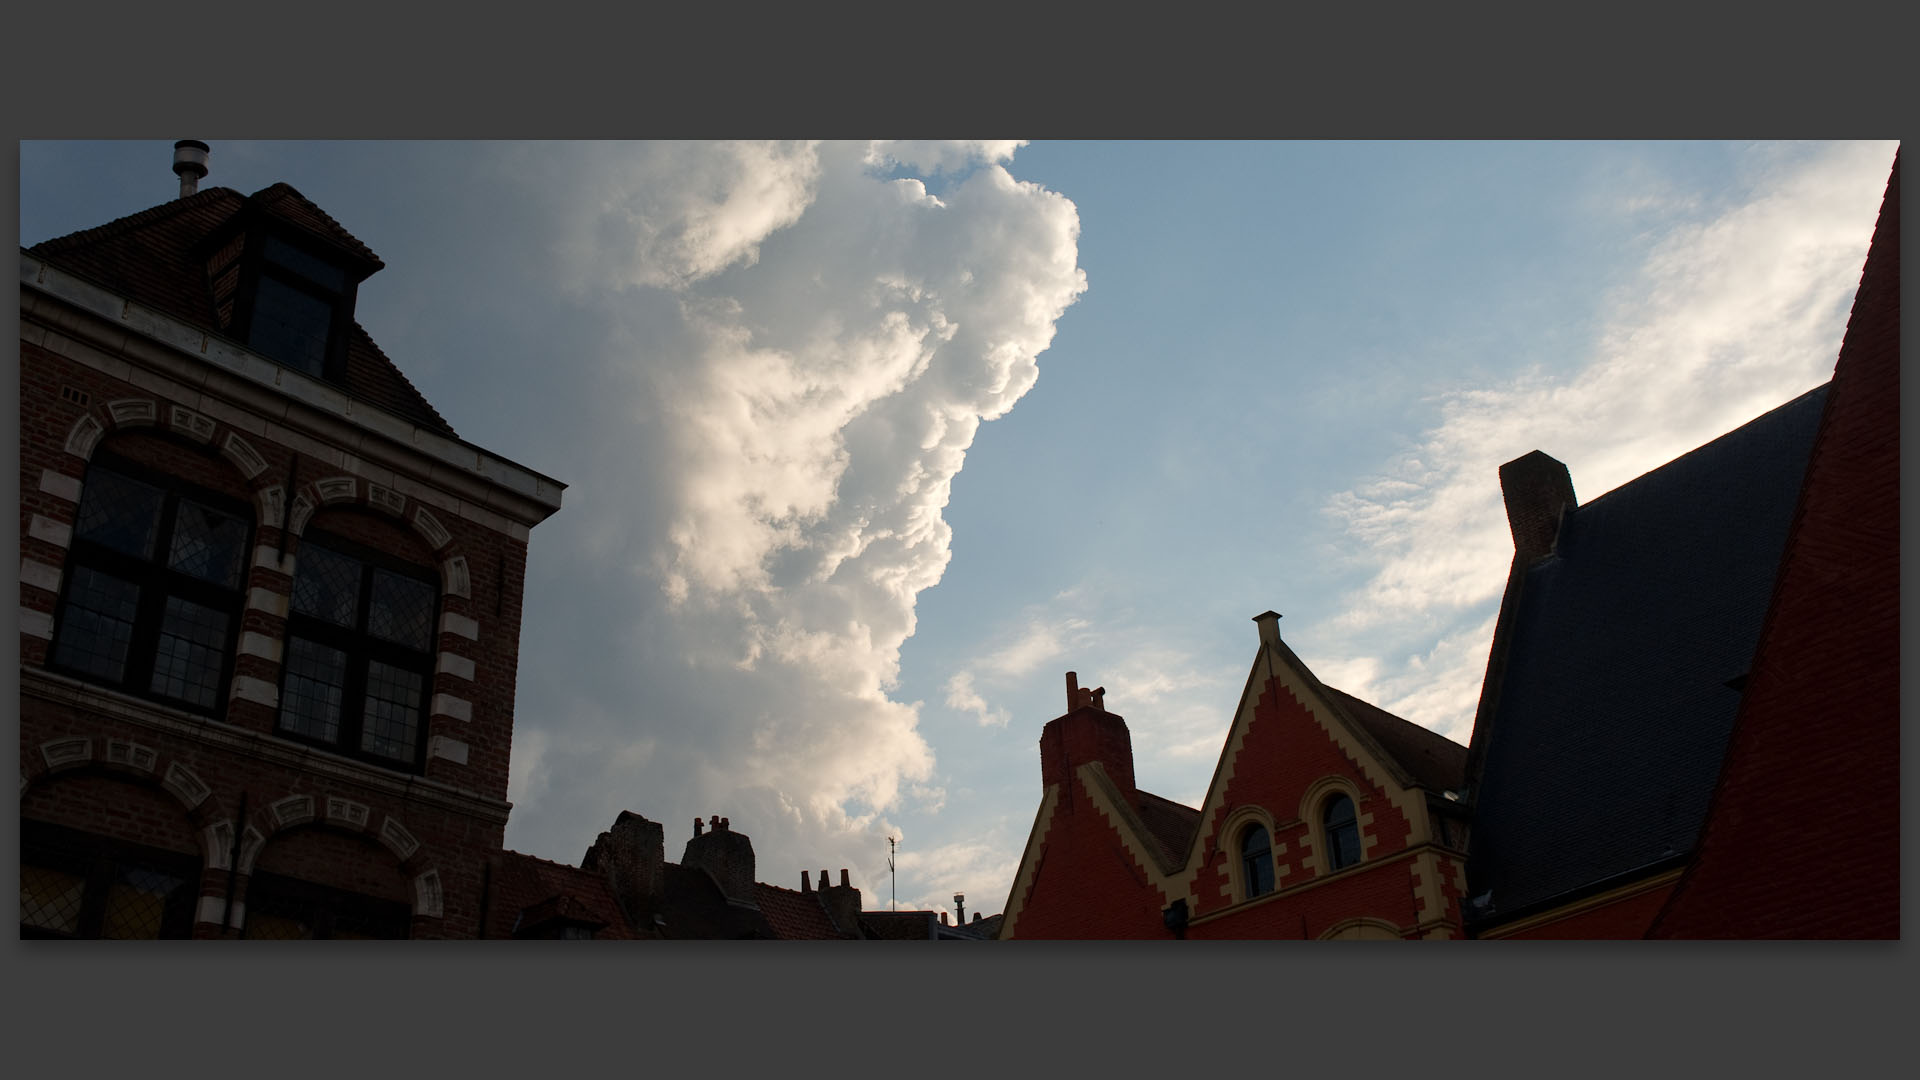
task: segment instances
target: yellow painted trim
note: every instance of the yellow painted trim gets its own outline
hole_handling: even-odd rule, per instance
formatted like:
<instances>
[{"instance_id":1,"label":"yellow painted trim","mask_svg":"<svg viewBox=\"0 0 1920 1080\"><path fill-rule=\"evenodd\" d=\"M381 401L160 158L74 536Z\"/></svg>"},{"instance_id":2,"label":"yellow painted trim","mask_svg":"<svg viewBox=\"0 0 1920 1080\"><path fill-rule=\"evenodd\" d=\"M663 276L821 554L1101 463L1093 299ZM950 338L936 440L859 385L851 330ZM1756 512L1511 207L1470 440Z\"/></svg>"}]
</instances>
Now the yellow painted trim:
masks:
<instances>
[{"instance_id":1,"label":"yellow painted trim","mask_svg":"<svg viewBox=\"0 0 1920 1080\"><path fill-rule=\"evenodd\" d=\"M1259 824L1267 830L1275 869L1275 891L1278 891L1281 874L1278 856L1285 851L1285 846L1278 838L1275 825L1269 812L1256 804L1244 804L1232 810L1223 821L1217 835L1227 837L1230 847L1223 849L1226 857L1220 870L1227 880L1221 887L1221 895L1235 902L1248 899L1236 836L1252 824Z\"/></svg>"},{"instance_id":2,"label":"yellow painted trim","mask_svg":"<svg viewBox=\"0 0 1920 1080\"><path fill-rule=\"evenodd\" d=\"M1059 801L1059 784L1047 786L1030 832L1008 900L1004 907L1004 916L997 936L1000 941L1013 939L1017 921L1038 872L1042 840L1050 827L1052 817Z\"/></svg>"},{"instance_id":3,"label":"yellow painted trim","mask_svg":"<svg viewBox=\"0 0 1920 1080\"><path fill-rule=\"evenodd\" d=\"M1388 932L1395 939L1405 939L1406 929L1386 920L1374 917L1355 917L1343 920L1330 927L1319 936L1316 940L1335 940L1348 930L1369 929L1376 929Z\"/></svg>"},{"instance_id":4,"label":"yellow painted trim","mask_svg":"<svg viewBox=\"0 0 1920 1080\"><path fill-rule=\"evenodd\" d=\"M1578 915L1661 887L1676 881L1684 871L1684 867L1676 867L1665 872L1510 923L1501 925L1479 935L1480 939L1491 940L1508 936Z\"/></svg>"},{"instance_id":5,"label":"yellow painted trim","mask_svg":"<svg viewBox=\"0 0 1920 1080\"><path fill-rule=\"evenodd\" d=\"M1170 868L1161 862L1144 824L1126 801L1099 761L1079 765L1076 772L1095 809L1105 817L1126 849L1143 867L1152 886L1163 895L1163 907L1182 899L1192 900L1186 873L1181 867Z\"/></svg>"}]
</instances>

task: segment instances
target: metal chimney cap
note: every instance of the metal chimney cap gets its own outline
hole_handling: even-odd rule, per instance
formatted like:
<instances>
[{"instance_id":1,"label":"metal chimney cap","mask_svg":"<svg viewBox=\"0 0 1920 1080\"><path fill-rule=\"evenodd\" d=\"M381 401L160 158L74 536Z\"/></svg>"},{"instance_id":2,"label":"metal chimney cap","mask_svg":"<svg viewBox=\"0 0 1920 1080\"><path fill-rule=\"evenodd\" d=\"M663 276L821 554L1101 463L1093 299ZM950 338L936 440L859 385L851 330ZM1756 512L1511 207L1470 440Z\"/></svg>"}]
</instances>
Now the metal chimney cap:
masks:
<instances>
[{"instance_id":1,"label":"metal chimney cap","mask_svg":"<svg viewBox=\"0 0 1920 1080\"><path fill-rule=\"evenodd\" d=\"M196 140L180 140L175 143L173 170L177 175L184 175L189 172L193 172L196 178L203 177L208 173L207 160L211 149L206 143Z\"/></svg>"}]
</instances>

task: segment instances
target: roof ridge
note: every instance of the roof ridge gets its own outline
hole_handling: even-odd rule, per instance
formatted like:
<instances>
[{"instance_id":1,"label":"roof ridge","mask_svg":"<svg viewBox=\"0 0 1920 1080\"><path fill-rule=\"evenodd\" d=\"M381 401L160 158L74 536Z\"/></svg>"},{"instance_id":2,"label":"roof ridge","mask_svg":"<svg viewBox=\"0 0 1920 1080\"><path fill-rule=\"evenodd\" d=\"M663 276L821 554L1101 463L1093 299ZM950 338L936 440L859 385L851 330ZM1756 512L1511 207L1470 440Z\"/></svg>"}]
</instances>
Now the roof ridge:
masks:
<instances>
[{"instance_id":1,"label":"roof ridge","mask_svg":"<svg viewBox=\"0 0 1920 1080\"><path fill-rule=\"evenodd\" d=\"M324 227L319 231L356 254L371 260L379 268L384 268L385 262L363 242L323 209L286 181L278 181L254 193L249 199L267 211L291 223L311 228L315 223ZM295 200L299 215L291 215L280 209L288 200ZM310 215L314 218L315 222L301 222L300 217Z\"/></svg>"},{"instance_id":2,"label":"roof ridge","mask_svg":"<svg viewBox=\"0 0 1920 1080\"><path fill-rule=\"evenodd\" d=\"M1685 462L1779 413L1797 405L1809 397L1823 392L1831 386L1832 381L1830 377L1818 385L1768 410L1645 472L1626 481L1588 501L1571 508L1574 512L1594 505L1617 493L1628 489L1675 466Z\"/></svg>"},{"instance_id":3,"label":"roof ridge","mask_svg":"<svg viewBox=\"0 0 1920 1080\"><path fill-rule=\"evenodd\" d=\"M112 238L126 232L228 197L243 201L247 197L232 188L216 186L204 189L192 195L176 198L118 218L101 225L90 227L42 241L29 247L29 251L46 254L57 254Z\"/></svg>"}]
</instances>

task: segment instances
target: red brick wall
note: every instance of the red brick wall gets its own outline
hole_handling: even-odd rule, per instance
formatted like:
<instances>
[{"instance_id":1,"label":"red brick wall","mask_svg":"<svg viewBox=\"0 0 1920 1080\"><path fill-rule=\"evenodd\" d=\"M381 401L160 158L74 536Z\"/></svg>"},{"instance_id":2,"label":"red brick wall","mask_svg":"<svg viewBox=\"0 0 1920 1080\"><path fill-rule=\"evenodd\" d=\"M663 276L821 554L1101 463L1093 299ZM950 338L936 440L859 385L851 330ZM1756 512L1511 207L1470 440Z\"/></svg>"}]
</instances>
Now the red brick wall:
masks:
<instances>
[{"instance_id":1,"label":"red brick wall","mask_svg":"<svg viewBox=\"0 0 1920 1080\"><path fill-rule=\"evenodd\" d=\"M1161 915L1167 901L1150 883L1145 867L1129 853L1109 819L1099 811L1077 776L1062 792L1045 835L1039 869L1015 919L1014 936L1027 939L1170 939Z\"/></svg>"},{"instance_id":2,"label":"red brick wall","mask_svg":"<svg viewBox=\"0 0 1920 1080\"><path fill-rule=\"evenodd\" d=\"M1652 937L1898 938L1899 934L1899 184L1897 158L1847 330L1776 591L1744 694L1725 769L1693 862Z\"/></svg>"}]
</instances>

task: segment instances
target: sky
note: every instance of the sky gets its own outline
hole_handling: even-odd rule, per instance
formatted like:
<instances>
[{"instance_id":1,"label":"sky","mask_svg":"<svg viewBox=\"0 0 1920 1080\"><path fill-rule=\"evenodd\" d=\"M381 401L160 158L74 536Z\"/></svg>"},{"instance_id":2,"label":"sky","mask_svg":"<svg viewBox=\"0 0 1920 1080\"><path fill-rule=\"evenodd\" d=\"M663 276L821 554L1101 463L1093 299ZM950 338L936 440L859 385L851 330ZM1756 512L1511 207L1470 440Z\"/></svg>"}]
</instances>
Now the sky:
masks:
<instances>
[{"instance_id":1,"label":"sky","mask_svg":"<svg viewBox=\"0 0 1920 1080\"><path fill-rule=\"evenodd\" d=\"M524 606L507 846L573 864L622 809L665 823L669 858L714 813L754 839L759 880L797 889L801 871L847 868L870 908L1002 910L1040 797L1039 729L1063 710L1069 669L1129 722L1141 787L1194 806L1203 796L1258 644L1252 616L1279 610L1282 635L1321 679L1465 744L1511 551L1497 466L1537 448L1566 462L1583 503L1824 382L1831 374L1895 149L1892 143L1603 142L321 143L211 141L209 187L291 183L380 255L387 267L360 286L357 319L463 438L569 485L561 511L532 531ZM133 213L174 197L170 141L20 143L20 236L24 246Z\"/></svg>"}]
</instances>

